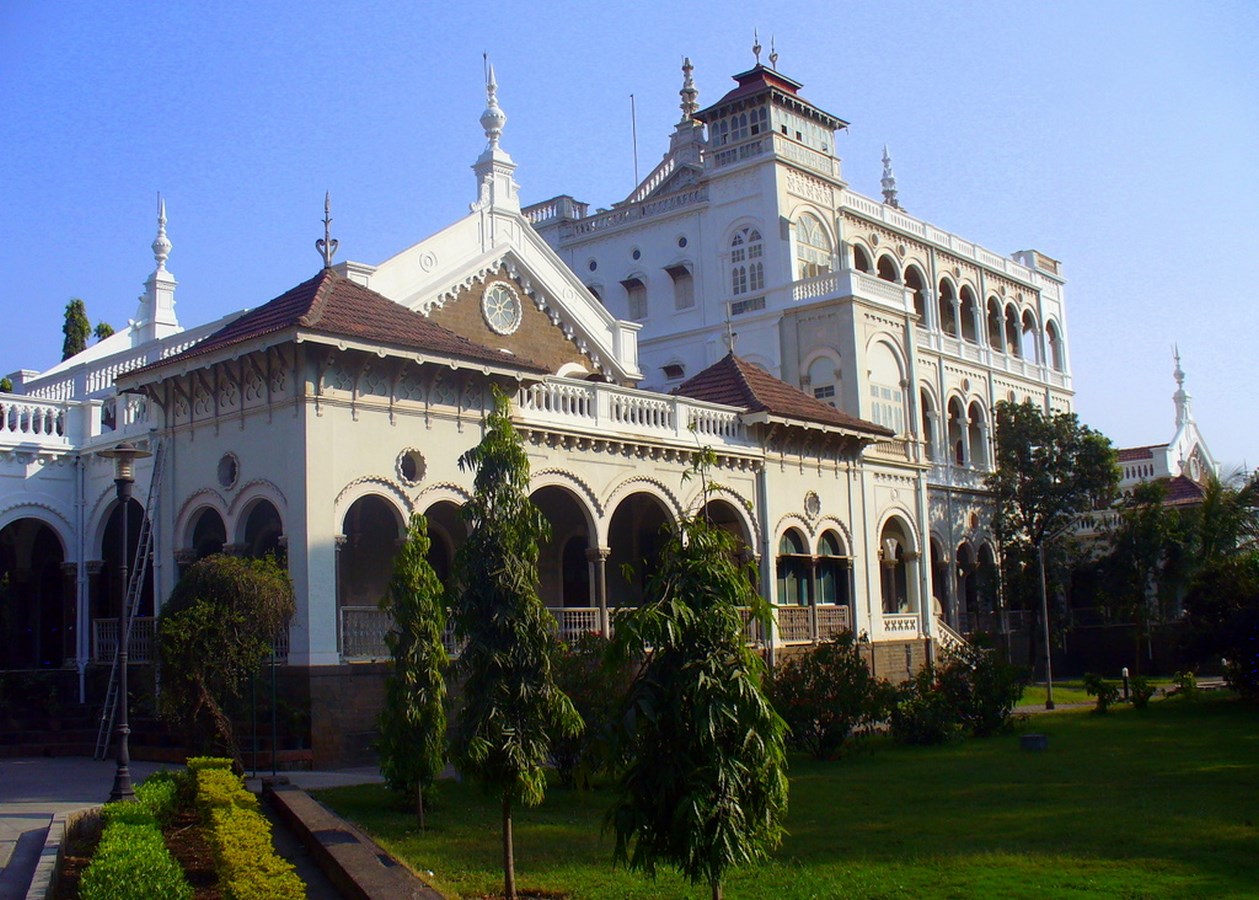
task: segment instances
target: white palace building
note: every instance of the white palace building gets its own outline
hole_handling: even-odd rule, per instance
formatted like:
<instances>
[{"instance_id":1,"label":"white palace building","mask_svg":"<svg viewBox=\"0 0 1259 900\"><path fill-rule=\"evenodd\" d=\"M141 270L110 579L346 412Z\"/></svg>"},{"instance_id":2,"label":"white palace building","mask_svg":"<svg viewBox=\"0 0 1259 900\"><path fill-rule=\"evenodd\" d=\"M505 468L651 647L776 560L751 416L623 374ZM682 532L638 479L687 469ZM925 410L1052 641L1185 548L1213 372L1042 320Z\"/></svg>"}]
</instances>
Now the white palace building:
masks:
<instances>
[{"instance_id":1,"label":"white palace building","mask_svg":"<svg viewBox=\"0 0 1259 900\"><path fill-rule=\"evenodd\" d=\"M700 502L698 482L682 478L700 446L716 451L720 489L708 510L759 563L761 592L776 606L773 628L748 631L773 656L848 628L864 638L879 676L905 677L940 645L991 622L997 587L982 480L990 465L991 411L998 401L1031 399L1055 411L1072 405L1060 263L1032 250L1003 257L902 211L887 158L881 201L853 192L843 180L835 139L846 123L803 98L800 84L758 60L719 101L701 108L687 61L679 121L662 161L627 198L596 214L568 195L522 208L492 74L482 123L488 143L474 166L478 191L469 215L376 265L331 260L335 242L325 233L323 268L288 292L253 309L186 330L177 322L164 209L160 212L153 271L130 326L46 372L18 371L0 405L0 670L60 670L84 694L85 674L113 657L121 605L122 517L107 451L128 440L152 456L139 460L128 520L128 566L143 573L131 658L149 659L153 614L191 561L214 552L284 555L299 601L287 638L285 683L310 705L317 765L355 758L367 745L377 704L387 613L377 609L409 513L428 516L438 572L445 575L466 530L458 512L472 489L456 458L480 440L493 384L508 392L531 459L534 499L553 527L541 560L541 591L563 634L613 629L615 609L635 605L663 526Z\"/></svg>"}]
</instances>

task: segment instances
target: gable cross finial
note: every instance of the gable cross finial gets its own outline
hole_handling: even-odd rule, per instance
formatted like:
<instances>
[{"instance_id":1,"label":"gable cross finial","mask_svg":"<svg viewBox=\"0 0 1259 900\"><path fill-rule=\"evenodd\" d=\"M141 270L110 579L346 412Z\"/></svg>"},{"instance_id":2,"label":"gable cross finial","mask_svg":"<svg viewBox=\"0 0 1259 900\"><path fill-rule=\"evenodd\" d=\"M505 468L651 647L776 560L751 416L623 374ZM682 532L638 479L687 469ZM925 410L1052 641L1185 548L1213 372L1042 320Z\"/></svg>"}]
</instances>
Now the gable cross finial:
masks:
<instances>
[{"instance_id":1,"label":"gable cross finial","mask_svg":"<svg viewBox=\"0 0 1259 900\"><path fill-rule=\"evenodd\" d=\"M726 329L726 333L725 342L731 355L734 354L738 336L737 332L733 332L732 322L728 308L725 321Z\"/></svg>"},{"instance_id":2,"label":"gable cross finial","mask_svg":"<svg viewBox=\"0 0 1259 900\"><path fill-rule=\"evenodd\" d=\"M165 263L173 246L166 235L166 225L167 221L164 200L159 191L158 196L159 207L158 212L158 231L152 247L159 272L165 271Z\"/></svg>"},{"instance_id":3,"label":"gable cross finial","mask_svg":"<svg viewBox=\"0 0 1259 900\"><path fill-rule=\"evenodd\" d=\"M881 181L884 204L899 209L898 192L895 175L892 169L892 162L888 148L885 143L883 150L883 173Z\"/></svg>"},{"instance_id":4,"label":"gable cross finial","mask_svg":"<svg viewBox=\"0 0 1259 900\"><path fill-rule=\"evenodd\" d=\"M760 66L760 54L762 50L757 29L754 29L754 43L752 49L755 59L756 65Z\"/></svg>"},{"instance_id":5,"label":"gable cross finial","mask_svg":"<svg viewBox=\"0 0 1259 900\"><path fill-rule=\"evenodd\" d=\"M679 92L682 99L680 106L683 116L683 121L690 121L698 109L698 91L695 86L692 75L694 68L689 58L685 56L682 68L684 79L683 87Z\"/></svg>"},{"instance_id":6,"label":"gable cross finial","mask_svg":"<svg viewBox=\"0 0 1259 900\"><path fill-rule=\"evenodd\" d=\"M332 219L330 215L330 192L326 192L325 197L324 237L315 242L316 248L322 256L325 269L331 268L333 257L340 243L335 239L331 238L330 231L330 226Z\"/></svg>"}]
</instances>

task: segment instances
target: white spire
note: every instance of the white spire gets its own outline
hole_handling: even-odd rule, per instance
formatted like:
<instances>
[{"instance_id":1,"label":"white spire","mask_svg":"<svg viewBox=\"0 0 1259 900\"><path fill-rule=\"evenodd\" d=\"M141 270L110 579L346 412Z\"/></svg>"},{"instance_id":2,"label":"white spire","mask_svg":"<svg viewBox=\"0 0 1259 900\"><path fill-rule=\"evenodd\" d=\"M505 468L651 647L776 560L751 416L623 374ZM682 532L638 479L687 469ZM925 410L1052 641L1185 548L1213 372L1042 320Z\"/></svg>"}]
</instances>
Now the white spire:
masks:
<instances>
[{"instance_id":1,"label":"white spire","mask_svg":"<svg viewBox=\"0 0 1259 900\"><path fill-rule=\"evenodd\" d=\"M883 172L881 182L883 196L885 204L894 208L899 208L898 193L895 176L892 167L892 162L888 148L885 143L883 150Z\"/></svg>"},{"instance_id":2,"label":"white spire","mask_svg":"<svg viewBox=\"0 0 1259 900\"><path fill-rule=\"evenodd\" d=\"M174 294L177 281L165 267L172 245L166 234L167 217L164 200L159 192L158 199L157 234L151 246L157 267L145 282L145 291L140 297L135 317L130 321L132 345L137 345L178 332L180 328L174 311L175 301Z\"/></svg>"},{"instance_id":3,"label":"white spire","mask_svg":"<svg viewBox=\"0 0 1259 900\"><path fill-rule=\"evenodd\" d=\"M493 66L485 55L487 105L480 118L488 144L473 167L478 183L478 199L472 209L497 208L520 212L519 187L512 177L516 166L509 154L500 147L500 140L507 117L498 104L496 75Z\"/></svg>"},{"instance_id":4,"label":"white spire","mask_svg":"<svg viewBox=\"0 0 1259 900\"><path fill-rule=\"evenodd\" d=\"M1176 412L1176 424L1177 430L1189 423L1193 422L1193 417L1190 408L1191 395L1184 388L1185 373L1181 367L1180 357L1177 344L1173 346L1175 363L1173 375L1177 384L1177 389L1173 396Z\"/></svg>"},{"instance_id":5,"label":"white spire","mask_svg":"<svg viewBox=\"0 0 1259 900\"><path fill-rule=\"evenodd\" d=\"M698 109L698 104L697 100L699 93L694 83L692 75L694 68L689 58L685 56L682 68L684 76L684 82L679 94L682 99L680 106L682 113L682 123L690 122Z\"/></svg>"}]
</instances>

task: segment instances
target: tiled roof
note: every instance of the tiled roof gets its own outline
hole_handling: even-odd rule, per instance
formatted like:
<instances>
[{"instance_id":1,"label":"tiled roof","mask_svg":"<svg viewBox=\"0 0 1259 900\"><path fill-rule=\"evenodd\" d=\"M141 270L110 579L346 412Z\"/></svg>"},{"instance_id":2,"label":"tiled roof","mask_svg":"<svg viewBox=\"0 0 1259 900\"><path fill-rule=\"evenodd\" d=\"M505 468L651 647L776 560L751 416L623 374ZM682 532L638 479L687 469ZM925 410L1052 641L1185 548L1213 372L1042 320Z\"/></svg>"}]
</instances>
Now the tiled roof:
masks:
<instances>
[{"instance_id":1,"label":"tiled roof","mask_svg":"<svg viewBox=\"0 0 1259 900\"><path fill-rule=\"evenodd\" d=\"M1154 455L1153 451L1156 449L1161 449L1167 445L1152 445L1148 446L1131 448L1120 448L1117 452L1119 462L1125 462L1141 460L1152 459Z\"/></svg>"},{"instance_id":2,"label":"tiled roof","mask_svg":"<svg viewBox=\"0 0 1259 900\"><path fill-rule=\"evenodd\" d=\"M267 335L292 329L354 339L390 347L539 372L548 371L536 363L477 344L330 269L323 269L317 275L264 304L243 314L219 330L183 352L145 369L154 368L202 356Z\"/></svg>"},{"instance_id":3,"label":"tiled roof","mask_svg":"<svg viewBox=\"0 0 1259 900\"><path fill-rule=\"evenodd\" d=\"M1165 503L1171 505L1194 504L1201 502L1204 496L1204 490L1198 483L1185 476L1181 475L1170 479L1165 483Z\"/></svg>"},{"instance_id":4,"label":"tiled roof","mask_svg":"<svg viewBox=\"0 0 1259 900\"><path fill-rule=\"evenodd\" d=\"M766 412L772 415L818 423L867 433L874 436L893 436L894 432L886 427L849 415L826 404L769 374L762 369L729 353L721 360L683 383L673 393L699 400L739 407L751 412Z\"/></svg>"}]
</instances>

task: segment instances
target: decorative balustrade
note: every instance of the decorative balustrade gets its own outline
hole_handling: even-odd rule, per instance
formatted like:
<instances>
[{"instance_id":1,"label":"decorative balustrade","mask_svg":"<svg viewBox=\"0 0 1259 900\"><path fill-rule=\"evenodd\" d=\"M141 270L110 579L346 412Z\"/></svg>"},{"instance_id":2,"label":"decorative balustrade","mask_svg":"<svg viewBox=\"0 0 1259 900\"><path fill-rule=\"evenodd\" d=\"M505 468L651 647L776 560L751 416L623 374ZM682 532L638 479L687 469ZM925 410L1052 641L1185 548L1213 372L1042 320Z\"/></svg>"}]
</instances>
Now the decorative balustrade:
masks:
<instances>
[{"instance_id":1,"label":"decorative balustrade","mask_svg":"<svg viewBox=\"0 0 1259 900\"><path fill-rule=\"evenodd\" d=\"M91 660L95 663L113 663L116 659L119 635L119 621L117 617L93 619L93 636L91 652ZM128 663L145 664L152 662L156 619L152 617L134 617L128 645Z\"/></svg>"},{"instance_id":2,"label":"decorative balustrade","mask_svg":"<svg viewBox=\"0 0 1259 900\"><path fill-rule=\"evenodd\" d=\"M822 641L829 640L842 632L851 630L849 606L843 605L833 605L821 604L816 607L817 621L817 640Z\"/></svg>"},{"instance_id":3,"label":"decorative balustrade","mask_svg":"<svg viewBox=\"0 0 1259 900\"><path fill-rule=\"evenodd\" d=\"M567 195L562 195L530 206L522 210L524 217L532 224L536 226L554 219L581 219L586 217L589 204L578 201Z\"/></svg>"},{"instance_id":4,"label":"decorative balustrade","mask_svg":"<svg viewBox=\"0 0 1259 900\"><path fill-rule=\"evenodd\" d=\"M941 616L935 616L935 637L940 646L949 651L959 649L967 644L965 639L948 625Z\"/></svg>"},{"instance_id":5,"label":"decorative balustrade","mask_svg":"<svg viewBox=\"0 0 1259 900\"><path fill-rule=\"evenodd\" d=\"M778 636L781 643L805 643L813 640L810 610L808 606L777 606L776 612Z\"/></svg>"},{"instance_id":6,"label":"decorative balustrade","mask_svg":"<svg viewBox=\"0 0 1259 900\"><path fill-rule=\"evenodd\" d=\"M707 187L700 187L642 203L636 203L618 207L565 224L561 230L561 237L566 238L594 233L612 228L630 221L635 221L648 218L707 201L708 197Z\"/></svg>"},{"instance_id":7,"label":"decorative balustrade","mask_svg":"<svg viewBox=\"0 0 1259 900\"><path fill-rule=\"evenodd\" d=\"M919 631L919 616L915 613L908 614L883 614L883 628L885 633L898 635L909 634L917 635Z\"/></svg>"},{"instance_id":8,"label":"decorative balustrade","mask_svg":"<svg viewBox=\"0 0 1259 900\"><path fill-rule=\"evenodd\" d=\"M869 446L866 450L866 455L901 462L907 461L911 462L916 461L917 455L915 451L917 443L909 439L894 438L877 442Z\"/></svg>"},{"instance_id":9,"label":"decorative balustrade","mask_svg":"<svg viewBox=\"0 0 1259 900\"><path fill-rule=\"evenodd\" d=\"M596 633L601 633L599 608L547 607L557 622L558 634L562 641L570 642L585 634Z\"/></svg>"},{"instance_id":10,"label":"decorative balustrade","mask_svg":"<svg viewBox=\"0 0 1259 900\"><path fill-rule=\"evenodd\" d=\"M13 440L22 443L29 442L44 445L68 446L67 422L69 407L63 402L42 400L13 394L0 394L0 440L7 442Z\"/></svg>"},{"instance_id":11,"label":"decorative balustrade","mask_svg":"<svg viewBox=\"0 0 1259 900\"><path fill-rule=\"evenodd\" d=\"M737 610L743 624L743 628L746 640L750 644L755 646L763 644L763 639L761 623L755 618L751 609L745 607L741 607Z\"/></svg>"},{"instance_id":12,"label":"decorative balustrade","mask_svg":"<svg viewBox=\"0 0 1259 900\"><path fill-rule=\"evenodd\" d=\"M389 651L384 638L392 624L392 618L388 611L372 606L341 606L341 657L346 660L384 659L389 657Z\"/></svg>"},{"instance_id":13,"label":"decorative balustrade","mask_svg":"<svg viewBox=\"0 0 1259 900\"><path fill-rule=\"evenodd\" d=\"M636 191L629 197L629 202L635 203L643 201L647 197L670 177L676 169L676 157L668 156L651 172Z\"/></svg>"}]
</instances>

